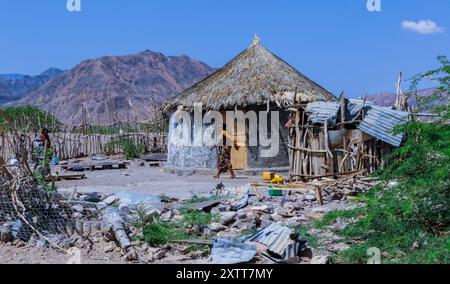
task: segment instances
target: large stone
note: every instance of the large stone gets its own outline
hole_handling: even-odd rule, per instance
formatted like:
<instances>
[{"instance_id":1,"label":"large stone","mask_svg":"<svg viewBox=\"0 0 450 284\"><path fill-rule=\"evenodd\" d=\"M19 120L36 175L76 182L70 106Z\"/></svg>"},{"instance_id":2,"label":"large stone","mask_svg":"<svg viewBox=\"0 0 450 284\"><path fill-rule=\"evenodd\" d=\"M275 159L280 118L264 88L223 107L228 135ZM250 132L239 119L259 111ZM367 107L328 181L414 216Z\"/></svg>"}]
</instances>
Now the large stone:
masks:
<instances>
[{"instance_id":1,"label":"large stone","mask_svg":"<svg viewBox=\"0 0 450 284\"><path fill-rule=\"evenodd\" d=\"M3 226L1 227L0 228L0 242L7 243L11 242L13 239L13 234L11 230L8 226Z\"/></svg>"},{"instance_id":2,"label":"large stone","mask_svg":"<svg viewBox=\"0 0 450 284\"><path fill-rule=\"evenodd\" d=\"M317 198L315 194L313 193L309 193L305 194L303 199L309 201L316 201Z\"/></svg>"},{"instance_id":3,"label":"large stone","mask_svg":"<svg viewBox=\"0 0 450 284\"><path fill-rule=\"evenodd\" d=\"M167 250L168 249L162 248L158 249L151 253L153 254L152 255L153 259L157 260L161 260L162 259L166 256Z\"/></svg>"},{"instance_id":4,"label":"large stone","mask_svg":"<svg viewBox=\"0 0 450 284\"><path fill-rule=\"evenodd\" d=\"M250 221L238 220L231 226L238 229L242 231L248 231L256 229L256 225L255 222Z\"/></svg>"},{"instance_id":5,"label":"large stone","mask_svg":"<svg viewBox=\"0 0 450 284\"><path fill-rule=\"evenodd\" d=\"M128 205L124 204L120 204L118 208L121 214L126 215L127 215L131 214L131 210Z\"/></svg>"},{"instance_id":6,"label":"large stone","mask_svg":"<svg viewBox=\"0 0 450 284\"><path fill-rule=\"evenodd\" d=\"M300 211L303 207L303 206L302 202L296 201L298 202L287 202L284 204L284 208L294 211Z\"/></svg>"},{"instance_id":7,"label":"large stone","mask_svg":"<svg viewBox=\"0 0 450 284\"><path fill-rule=\"evenodd\" d=\"M219 223L212 223L207 227L213 232L217 232L215 233L222 231L226 229L227 228L223 225Z\"/></svg>"},{"instance_id":8,"label":"large stone","mask_svg":"<svg viewBox=\"0 0 450 284\"><path fill-rule=\"evenodd\" d=\"M327 256L320 255L318 256L314 256L311 261L311 264L320 265L328 264L329 260L329 257Z\"/></svg>"},{"instance_id":9,"label":"large stone","mask_svg":"<svg viewBox=\"0 0 450 284\"><path fill-rule=\"evenodd\" d=\"M237 212L237 217L239 220L243 220L248 219L248 216L247 211L241 210Z\"/></svg>"},{"instance_id":10,"label":"large stone","mask_svg":"<svg viewBox=\"0 0 450 284\"><path fill-rule=\"evenodd\" d=\"M274 211L273 207L268 205L262 205L260 206L255 206L251 208L251 210L256 211L262 212L265 213L272 214Z\"/></svg>"},{"instance_id":11,"label":"large stone","mask_svg":"<svg viewBox=\"0 0 450 284\"><path fill-rule=\"evenodd\" d=\"M73 218L79 219L83 217L83 214L79 212L74 212L72 215Z\"/></svg>"},{"instance_id":12,"label":"large stone","mask_svg":"<svg viewBox=\"0 0 450 284\"><path fill-rule=\"evenodd\" d=\"M140 258L139 257L136 251L132 249L130 249L130 250L125 256L125 260L128 261L136 261Z\"/></svg>"},{"instance_id":13,"label":"large stone","mask_svg":"<svg viewBox=\"0 0 450 284\"><path fill-rule=\"evenodd\" d=\"M237 215L237 213L235 212L224 212L220 214L220 224L224 225L228 225L232 223L235 219Z\"/></svg>"},{"instance_id":14,"label":"large stone","mask_svg":"<svg viewBox=\"0 0 450 284\"><path fill-rule=\"evenodd\" d=\"M283 208L277 208L276 210L276 214L280 215L286 218L287 217L293 217L293 215L292 215L290 210Z\"/></svg>"},{"instance_id":15,"label":"large stone","mask_svg":"<svg viewBox=\"0 0 450 284\"><path fill-rule=\"evenodd\" d=\"M174 215L174 214L173 210L170 210L164 213L162 213L160 217L161 221L166 222L170 222L172 219Z\"/></svg>"}]
</instances>

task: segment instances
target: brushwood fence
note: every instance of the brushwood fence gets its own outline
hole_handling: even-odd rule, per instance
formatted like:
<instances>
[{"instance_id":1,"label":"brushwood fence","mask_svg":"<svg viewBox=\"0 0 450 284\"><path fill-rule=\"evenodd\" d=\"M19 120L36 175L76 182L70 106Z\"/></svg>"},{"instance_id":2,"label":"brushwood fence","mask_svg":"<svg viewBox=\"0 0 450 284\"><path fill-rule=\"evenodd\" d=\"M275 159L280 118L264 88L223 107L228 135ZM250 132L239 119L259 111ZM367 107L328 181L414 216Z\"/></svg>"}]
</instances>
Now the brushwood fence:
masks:
<instances>
[{"instance_id":1,"label":"brushwood fence","mask_svg":"<svg viewBox=\"0 0 450 284\"><path fill-rule=\"evenodd\" d=\"M127 138L135 144L144 147L146 153L165 153L167 150L167 133L141 133L135 132L129 133L107 134L91 134L63 132L50 133L51 143L54 154L62 160L98 155L112 155L119 154L123 151L120 146L110 142L120 138ZM28 149L27 154L28 156L31 152L32 143L37 134L23 133L18 136L10 134L3 133L0 145L1 155L5 161L14 157L20 159L23 154L22 149Z\"/></svg>"}]
</instances>

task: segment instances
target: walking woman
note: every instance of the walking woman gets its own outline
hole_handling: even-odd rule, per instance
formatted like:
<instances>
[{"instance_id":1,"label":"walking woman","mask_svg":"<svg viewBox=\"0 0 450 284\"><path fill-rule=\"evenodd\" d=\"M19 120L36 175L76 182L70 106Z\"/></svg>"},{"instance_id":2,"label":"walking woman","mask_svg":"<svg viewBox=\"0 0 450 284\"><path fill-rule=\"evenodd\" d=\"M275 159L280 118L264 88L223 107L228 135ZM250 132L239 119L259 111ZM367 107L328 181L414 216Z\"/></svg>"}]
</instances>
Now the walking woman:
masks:
<instances>
[{"instance_id":1,"label":"walking woman","mask_svg":"<svg viewBox=\"0 0 450 284\"><path fill-rule=\"evenodd\" d=\"M219 178L222 173L228 172L232 175L231 176L232 179L236 178L231 161L231 152L233 147L237 150L239 150L239 146L237 145L235 140L225 131L223 131L223 145L219 146L215 146L215 148L218 148L218 154L217 171L217 175L213 177L215 178ZM232 146L228 146L232 144L234 145Z\"/></svg>"}]
</instances>

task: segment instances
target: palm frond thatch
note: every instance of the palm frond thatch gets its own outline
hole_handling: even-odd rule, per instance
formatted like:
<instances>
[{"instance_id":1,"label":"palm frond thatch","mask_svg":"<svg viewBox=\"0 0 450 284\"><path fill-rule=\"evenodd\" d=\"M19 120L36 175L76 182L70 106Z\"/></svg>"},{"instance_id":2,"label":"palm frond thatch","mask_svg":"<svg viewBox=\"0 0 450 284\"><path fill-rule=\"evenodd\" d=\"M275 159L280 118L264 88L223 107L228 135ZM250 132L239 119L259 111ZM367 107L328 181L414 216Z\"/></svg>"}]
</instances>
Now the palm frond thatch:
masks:
<instances>
[{"instance_id":1,"label":"palm frond thatch","mask_svg":"<svg viewBox=\"0 0 450 284\"><path fill-rule=\"evenodd\" d=\"M330 100L334 99L332 94L305 76L261 45L259 39L255 38L251 46L210 76L184 91L169 101L165 107L166 111L173 110L180 106L191 108L197 103L202 103L204 109L213 110L233 109L237 107L244 107L255 105L264 105L270 103L275 103L279 106L286 106L292 104L296 95L298 101L307 102L321 100Z\"/></svg>"}]
</instances>

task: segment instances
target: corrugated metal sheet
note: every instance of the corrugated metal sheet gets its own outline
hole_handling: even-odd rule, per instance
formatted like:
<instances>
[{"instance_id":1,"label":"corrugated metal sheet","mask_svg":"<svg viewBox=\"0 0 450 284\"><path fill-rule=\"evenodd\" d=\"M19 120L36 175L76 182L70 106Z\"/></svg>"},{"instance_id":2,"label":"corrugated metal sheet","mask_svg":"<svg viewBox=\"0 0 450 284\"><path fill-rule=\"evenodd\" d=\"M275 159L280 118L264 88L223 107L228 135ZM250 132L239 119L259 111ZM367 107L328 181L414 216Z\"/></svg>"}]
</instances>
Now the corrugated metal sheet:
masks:
<instances>
[{"instance_id":1,"label":"corrugated metal sheet","mask_svg":"<svg viewBox=\"0 0 450 284\"><path fill-rule=\"evenodd\" d=\"M324 124L329 119L334 125L337 119L337 115L340 108L339 102L327 102L319 101L317 102L310 103L307 105L306 112L309 117L309 122L313 124Z\"/></svg>"},{"instance_id":2,"label":"corrugated metal sheet","mask_svg":"<svg viewBox=\"0 0 450 284\"><path fill-rule=\"evenodd\" d=\"M306 111L309 117L309 122L313 124L324 124L327 119L333 123L331 124L336 124L337 119L340 114L340 103L336 101L330 102L314 102L307 105ZM346 122L352 122L357 119L363 107L363 101L355 100L349 100L346 111Z\"/></svg>"},{"instance_id":3,"label":"corrugated metal sheet","mask_svg":"<svg viewBox=\"0 0 450 284\"><path fill-rule=\"evenodd\" d=\"M360 115L364 105L364 101L358 100L350 99L347 104L346 115L346 121L349 122L354 122ZM367 101L366 103L366 107L368 105Z\"/></svg>"},{"instance_id":4,"label":"corrugated metal sheet","mask_svg":"<svg viewBox=\"0 0 450 284\"><path fill-rule=\"evenodd\" d=\"M393 110L388 108L380 107L368 102L367 101L364 107L364 101L352 99L348 101L346 112L346 122L354 122L360 115L363 105L366 114L364 120L360 123L359 128L363 132L389 144L398 147L401 145L404 134L393 135L392 133L395 126L403 124L407 121L409 113ZM306 111L309 116L309 122L315 124L323 124L329 119L334 125L341 110L339 102L315 102L308 104Z\"/></svg>"},{"instance_id":5,"label":"corrugated metal sheet","mask_svg":"<svg viewBox=\"0 0 450 284\"><path fill-rule=\"evenodd\" d=\"M396 135L392 133L394 128L398 125L406 123L408 119L409 113L405 112L397 111L386 108L374 106L367 106L366 109L366 115L364 119L360 124L358 128L367 134L396 147L400 146L402 142L404 134L403 133Z\"/></svg>"},{"instance_id":6,"label":"corrugated metal sheet","mask_svg":"<svg viewBox=\"0 0 450 284\"><path fill-rule=\"evenodd\" d=\"M252 241L257 242L263 244L269 248L267 249L283 258L286 253L286 249L295 241L291 239L292 229L283 226L277 223L273 223L267 227L248 239L248 241Z\"/></svg>"},{"instance_id":7,"label":"corrugated metal sheet","mask_svg":"<svg viewBox=\"0 0 450 284\"><path fill-rule=\"evenodd\" d=\"M213 264L233 264L246 263L252 260L256 253L256 245L246 244L239 240L227 239L223 238L219 238L214 240L213 247L211 252Z\"/></svg>"}]
</instances>

